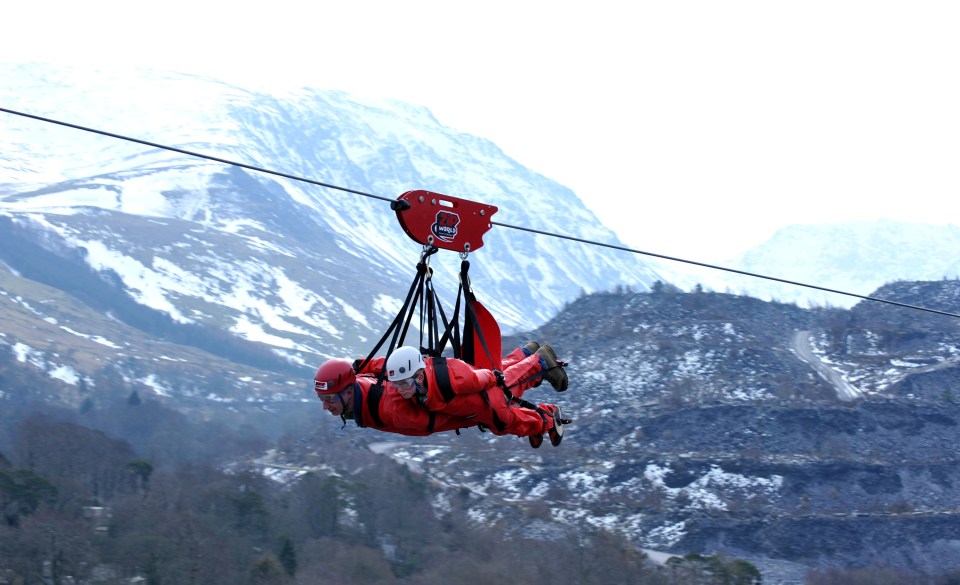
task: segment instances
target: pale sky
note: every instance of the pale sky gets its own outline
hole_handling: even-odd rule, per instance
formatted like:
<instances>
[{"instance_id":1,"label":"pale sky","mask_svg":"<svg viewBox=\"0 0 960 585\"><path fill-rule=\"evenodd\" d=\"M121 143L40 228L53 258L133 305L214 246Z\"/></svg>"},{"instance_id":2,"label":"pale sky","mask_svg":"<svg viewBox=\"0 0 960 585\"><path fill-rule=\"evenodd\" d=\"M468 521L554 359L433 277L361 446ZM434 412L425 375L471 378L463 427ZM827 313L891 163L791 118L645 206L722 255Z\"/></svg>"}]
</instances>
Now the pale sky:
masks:
<instances>
[{"instance_id":1,"label":"pale sky","mask_svg":"<svg viewBox=\"0 0 960 585\"><path fill-rule=\"evenodd\" d=\"M365 97L394 98L430 108L441 123L491 140L518 162L573 189L589 208L631 248L703 262L720 262L768 238L777 228L791 224L887 218L936 224L960 222L960 2L817 1L500 1L469 4L449 1L249 2L194 1L134 2L17 0L16 7L5 6L0 27L0 60L98 64L118 63L207 75L256 89L302 86L345 90Z\"/></svg>"}]
</instances>

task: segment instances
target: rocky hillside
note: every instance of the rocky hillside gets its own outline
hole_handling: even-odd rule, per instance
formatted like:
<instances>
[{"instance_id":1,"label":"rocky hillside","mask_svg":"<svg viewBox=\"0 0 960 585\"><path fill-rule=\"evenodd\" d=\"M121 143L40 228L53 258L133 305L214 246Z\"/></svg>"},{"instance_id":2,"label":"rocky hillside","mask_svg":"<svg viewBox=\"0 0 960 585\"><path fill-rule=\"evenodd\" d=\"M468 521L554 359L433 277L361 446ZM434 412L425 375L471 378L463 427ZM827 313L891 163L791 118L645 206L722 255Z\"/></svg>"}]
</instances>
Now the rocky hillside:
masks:
<instances>
[{"instance_id":1,"label":"rocky hillside","mask_svg":"<svg viewBox=\"0 0 960 585\"><path fill-rule=\"evenodd\" d=\"M881 305L863 305L850 310L811 310L718 293L682 293L658 286L653 292L596 294L581 298L540 329L523 336L551 341L570 362L571 389L561 396L544 387L530 392L527 397L561 404L573 421L560 448L531 449L524 439L496 438L476 432L411 440L327 423L318 432L348 433L359 444L384 452L435 478L439 493L469 493L476 518L510 520L520 531L547 536L584 525L604 527L624 534L640 547L681 554L722 552L763 566L768 582L800 581L808 567L889 565L916 571L941 572L954 567L960 479L954 445L960 438L960 408L952 394L960 380L953 349L960 340L960 320ZM958 281L892 284L882 292L888 297L955 311ZM309 458L307 449L284 456L303 462ZM798 351L798 331L808 350L806 357ZM856 390L847 395L837 379Z\"/></svg>"}]
</instances>

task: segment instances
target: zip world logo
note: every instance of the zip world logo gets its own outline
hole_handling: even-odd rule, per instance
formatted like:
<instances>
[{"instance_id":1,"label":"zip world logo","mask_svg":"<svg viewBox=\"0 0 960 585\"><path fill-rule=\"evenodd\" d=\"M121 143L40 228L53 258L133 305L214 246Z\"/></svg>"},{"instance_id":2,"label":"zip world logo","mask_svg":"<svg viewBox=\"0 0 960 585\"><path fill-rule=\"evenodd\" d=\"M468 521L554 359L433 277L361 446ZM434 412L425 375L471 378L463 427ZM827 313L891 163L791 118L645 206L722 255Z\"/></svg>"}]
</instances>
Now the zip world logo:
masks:
<instances>
[{"instance_id":1,"label":"zip world logo","mask_svg":"<svg viewBox=\"0 0 960 585\"><path fill-rule=\"evenodd\" d=\"M455 213L444 211L439 211L436 216L436 220L431 227L431 233L438 239L445 242L451 242L456 238L458 231L457 227L460 222L459 216Z\"/></svg>"}]
</instances>

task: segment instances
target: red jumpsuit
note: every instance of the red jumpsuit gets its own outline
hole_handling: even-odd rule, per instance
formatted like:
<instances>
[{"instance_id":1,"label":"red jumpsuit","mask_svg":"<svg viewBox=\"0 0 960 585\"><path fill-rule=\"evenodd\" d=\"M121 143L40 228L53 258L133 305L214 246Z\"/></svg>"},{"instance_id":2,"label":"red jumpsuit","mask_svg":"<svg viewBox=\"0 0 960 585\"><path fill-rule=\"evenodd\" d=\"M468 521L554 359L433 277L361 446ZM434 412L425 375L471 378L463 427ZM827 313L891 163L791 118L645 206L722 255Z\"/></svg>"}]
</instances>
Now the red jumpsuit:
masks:
<instances>
[{"instance_id":1,"label":"red jumpsuit","mask_svg":"<svg viewBox=\"0 0 960 585\"><path fill-rule=\"evenodd\" d=\"M498 435L509 434L523 437L538 434L545 434L553 425L553 418L549 416L543 417L537 411L510 403L503 391L497 385L495 376L491 370L476 369L464 361L451 358L446 359L450 390L454 395L446 401L437 381L433 360L426 358L424 384L427 396L420 398L429 411L464 418L476 424L482 424ZM503 359L505 381L514 396L519 398L528 389L538 384L541 380L540 356L536 354L527 357L518 349ZM378 372L383 368L384 358L375 358L365 367L364 372ZM393 394L402 400L397 390L387 383L389 390L383 394ZM415 397L408 402L415 403Z\"/></svg>"},{"instance_id":2,"label":"red jumpsuit","mask_svg":"<svg viewBox=\"0 0 960 585\"><path fill-rule=\"evenodd\" d=\"M388 432L411 436L423 436L438 432L448 431L475 426L476 421L444 413L428 411L412 400L403 399L394 389L385 387L377 404L370 390L376 382L376 376L362 375L357 377L353 387L353 401L354 421L360 427L368 427Z\"/></svg>"}]
</instances>

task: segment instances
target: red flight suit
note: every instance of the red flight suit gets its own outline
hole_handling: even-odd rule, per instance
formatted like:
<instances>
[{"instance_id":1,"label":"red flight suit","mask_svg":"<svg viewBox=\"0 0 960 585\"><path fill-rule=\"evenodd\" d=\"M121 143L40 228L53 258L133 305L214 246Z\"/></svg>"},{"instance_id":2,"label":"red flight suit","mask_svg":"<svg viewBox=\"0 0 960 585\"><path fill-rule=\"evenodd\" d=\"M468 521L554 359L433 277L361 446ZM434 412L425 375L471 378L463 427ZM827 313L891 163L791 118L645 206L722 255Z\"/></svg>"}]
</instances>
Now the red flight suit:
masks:
<instances>
[{"instance_id":1,"label":"red flight suit","mask_svg":"<svg viewBox=\"0 0 960 585\"><path fill-rule=\"evenodd\" d=\"M442 432L475 426L477 421L444 413L429 411L412 400L406 400L392 388L384 387L377 400L371 390L376 382L376 376L359 375L353 385L353 411L355 423L360 427L368 427L383 431L410 436L425 436L437 432Z\"/></svg>"},{"instance_id":2,"label":"red flight suit","mask_svg":"<svg viewBox=\"0 0 960 585\"><path fill-rule=\"evenodd\" d=\"M537 411L511 403L496 382L496 377L491 370L477 369L462 360L447 358L445 362L449 380L449 389L453 393L445 398L437 381L435 361L425 357L425 397L421 396L420 401L429 411L469 420L475 424L482 424L497 435L510 434L523 437L538 434L545 434L553 425L553 417L542 416ZM526 357L521 349L517 349L503 359L505 381L512 394L518 398L528 389L539 384L542 378L538 375L541 371L540 356L536 354ZM375 358L364 368L364 372L378 372L383 368L384 358ZM387 381L389 392L402 400L397 390ZM417 397L408 400L413 404Z\"/></svg>"}]
</instances>

